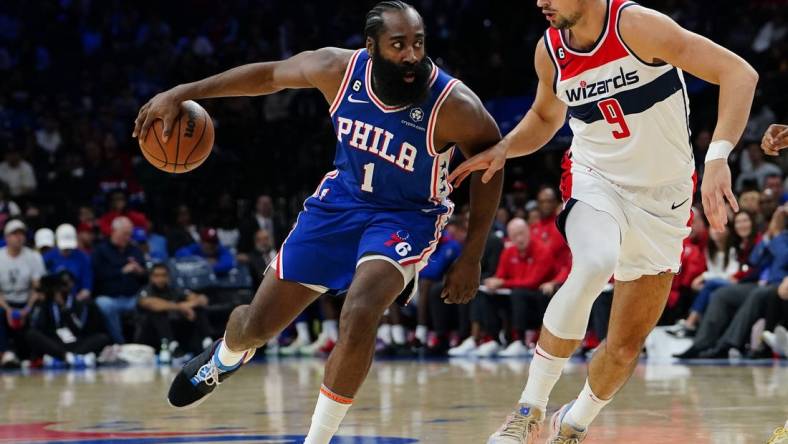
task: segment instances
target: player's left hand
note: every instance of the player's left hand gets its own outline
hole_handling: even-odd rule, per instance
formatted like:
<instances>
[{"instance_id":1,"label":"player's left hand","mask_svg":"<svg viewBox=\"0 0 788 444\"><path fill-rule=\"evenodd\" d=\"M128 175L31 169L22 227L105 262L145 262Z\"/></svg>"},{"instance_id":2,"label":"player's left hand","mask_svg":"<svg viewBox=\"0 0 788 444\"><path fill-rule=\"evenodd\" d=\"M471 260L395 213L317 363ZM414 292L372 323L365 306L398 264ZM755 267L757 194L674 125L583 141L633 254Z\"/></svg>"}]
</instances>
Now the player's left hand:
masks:
<instances>
[{"instance_id":1,"label":"player's left hand","mask_svg":"<svg viewBox=\"0 0 788 444\"><path fill-rule=\"evenodd\" d=\"M507 157L507 148L503 140L492 147L476 155L465 161L454 170L448 178L449 183L452 183L454 187L458 186L473 172L479 170L485 170L481 181L486 184L493 178L496 173L504 167Z\"/></svg>"},{"instance_id":2,"label":"player's left hand","mask_svg":"<svg viewBox=\"0 0 788 444\"><path fill-rule=\"evenodd\" d=\"M706 216L713 230L719 231L723 231L728 220L728 213L725 201L727 200L734 212L739 212L739 207L737 201L732 191L731 180L731 172L726 159L718 159L706 163L701 189L702 197L702 202Z\"/></svg>"},{"instance_id":3,"label":"player's left hand","mask_svg":"<svg viewBox=\"0 0 788 444\"><path fill-rule=\"evenodd\" d=\"M465 304L474 298L479 288L481 269L480 262L467 260L460 257L449 269L445 277L444 286L441 296L445 303L450 304Z\"/></svg>"}]
</instances>

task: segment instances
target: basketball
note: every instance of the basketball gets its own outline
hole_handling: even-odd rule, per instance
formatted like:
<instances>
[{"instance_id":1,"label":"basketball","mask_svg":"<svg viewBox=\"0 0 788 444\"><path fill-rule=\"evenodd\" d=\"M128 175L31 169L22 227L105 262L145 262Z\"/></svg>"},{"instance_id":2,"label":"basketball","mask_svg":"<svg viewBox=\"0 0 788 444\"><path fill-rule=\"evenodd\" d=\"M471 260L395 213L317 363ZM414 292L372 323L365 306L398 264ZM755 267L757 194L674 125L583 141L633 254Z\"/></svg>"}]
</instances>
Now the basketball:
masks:
<instances>
[{"instance_id":1,"label":"basketball","mask_svg":"<svg viewBox=\"0 0 788 444\"><path fill-rule=\"evenodd\" d=\"M169 140L165 143L162 136L163 126L163 121L158 119L153 123L144 140L140 139L139 143L142 154L150 164L159 169L171 173L185 173L198 167L207 159L211 152L214 141L214 130L212 121L206 110L194 101L186 101L181 104L181 110L179 116L174 122Z\"/></svg>"}]
</instances>

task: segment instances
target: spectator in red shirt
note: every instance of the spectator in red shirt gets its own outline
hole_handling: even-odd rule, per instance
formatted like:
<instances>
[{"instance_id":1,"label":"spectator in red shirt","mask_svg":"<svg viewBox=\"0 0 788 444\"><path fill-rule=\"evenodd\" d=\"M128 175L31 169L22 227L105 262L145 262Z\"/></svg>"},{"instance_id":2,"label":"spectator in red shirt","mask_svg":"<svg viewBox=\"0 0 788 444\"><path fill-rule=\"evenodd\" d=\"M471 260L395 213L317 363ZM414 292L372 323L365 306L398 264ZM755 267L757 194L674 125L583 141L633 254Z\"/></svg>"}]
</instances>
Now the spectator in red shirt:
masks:
<instances>
[{"instance_id":1,"label":"spectator in red shirt","mask_svg":"<svg viewBox=\"0 0 788 444\"><path fill-rule=\"evenodd\" d=\"M569 269L568 256L556 256L556 249L550 247L551 244L544 241L532 241L532 231L523 219L515 218L509 224L507 228L510 245L502 252L496 275L485 280L484 284L491 293L509 293L508 303L511 308L512 342L507 349L500 353L502 357L526 356L529 350L523 341L525 332L525 341L535 342L536 332L541 326L542 319L551 295L542 290L549 288L551 292L566 278L565 269ZM477 353L483 356L488 349L497 352L494 345L483 344ZM497 320L492 320L489 332L499 331L494 327ZM492 299L499 299L495 305L500 304L500 296L495 295Z\"/></svg>"},{"instance_id":2,"label":"spectator in red shirt","mask_svg":"<svg viewBox=\"0 0 788 444\"><path fill-rule=\"evenodd\" d=\"M109 200L109 211L102 216L98 222L100 230L103 235L108 237L111 233L111 228L113 220L120 216L125 216L130 220L135 228L141 228L147 231L150 229L150 224L146 217L143 213L129 209L127 206L127 201L125 193L120 190L111 192Z\"/></svg>"},{"instance_id":3,"label":"spectator in red shirt","mask_svg":"<svg viewBox=\"0 0 788 444\"><path fill-rule=\"evenodd\" d=\"M571 253L563 236L557 228L556 220L560 202L556 191L550 187L542 187L537 196L537 208L540 215L539 219L536 223L530 224L531 236L531 242L537 245L542 249L548 250L553 257L557 258L558 262L564 265L555 278L543 284L540 288L542 292L550 296L555 293L557 284L565 281L568 276L571 266Z\"/></svg>"}]
</instances>

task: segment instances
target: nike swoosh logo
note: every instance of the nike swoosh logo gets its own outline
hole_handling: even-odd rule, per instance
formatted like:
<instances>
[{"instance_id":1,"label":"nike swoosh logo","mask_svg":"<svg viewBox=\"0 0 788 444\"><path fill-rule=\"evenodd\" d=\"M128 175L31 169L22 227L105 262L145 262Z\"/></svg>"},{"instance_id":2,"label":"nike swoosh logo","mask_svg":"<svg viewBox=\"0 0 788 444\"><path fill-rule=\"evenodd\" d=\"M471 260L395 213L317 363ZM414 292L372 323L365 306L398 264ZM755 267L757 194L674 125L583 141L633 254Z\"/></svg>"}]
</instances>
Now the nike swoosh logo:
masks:
<instances>
[{"instance_id":1,"label":"nike swoosh logo","mask_svg":"<svg viewBox=\"0 0 788 444\"><path fill-rule=\"evenodd\" d=\"M674 210L682 206L689 201L689 198L677 205L676 206L675 201L672 205L672 210Z\"/></svg>"},{"instance_id":2,"label":"nike swoosh logo","mask_svg":"<svg viewBox=\"0 0 788 444\"><path fill-rule=\"evenodd\" d=\"M348 101L352 103L356 103L367 104L370 102L368 101L361 100L355 99L353 98L352 93L349 97L348 95Z\"/></svg>"},{"instance_id":3,"label":"nike swoosh logo","mask_svg":"<svg viewBox=\"0 0 788 444\"><path fill-rule=\"evenodd\" d=\"M559 64L559 65L562 71L563 70L572 63L574 59L570 59L564 64Z\"/></svg>"}]
</instances>

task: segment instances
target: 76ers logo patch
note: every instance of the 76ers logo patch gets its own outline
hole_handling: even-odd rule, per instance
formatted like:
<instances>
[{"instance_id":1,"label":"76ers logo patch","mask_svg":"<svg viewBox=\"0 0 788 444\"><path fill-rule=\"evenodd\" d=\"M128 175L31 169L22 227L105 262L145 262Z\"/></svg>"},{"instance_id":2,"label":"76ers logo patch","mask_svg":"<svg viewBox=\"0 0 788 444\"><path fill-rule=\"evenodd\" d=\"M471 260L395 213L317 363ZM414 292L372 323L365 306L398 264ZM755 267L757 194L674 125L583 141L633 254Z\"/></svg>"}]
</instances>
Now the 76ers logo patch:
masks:
<instances>
[{"instance_id":1,"label":"76ers logo patch","mask_svg":"<svg viewBox=\"0 0 788 444\"><path fill-rule=\"evenodd\" d=\"M415 122L420 122L422 121L424 117L424 113L422 109L418 107L411 109L409 116Z\"/></svg>"},{"instance_id":2,"label":"76ers logo patch","mask_svg":"<svg viewBox=\"0 0 788 444\"><path fill-rule=\"evenodd\" d=\"M409 233L403 230L401 230L391 235L390 239L383 244L388 247L394 247L396 252L399 256L404 257L408 255L412 250L412 246L407 242L406 242L409 237Z\"/></svg>"}]
</instances>

